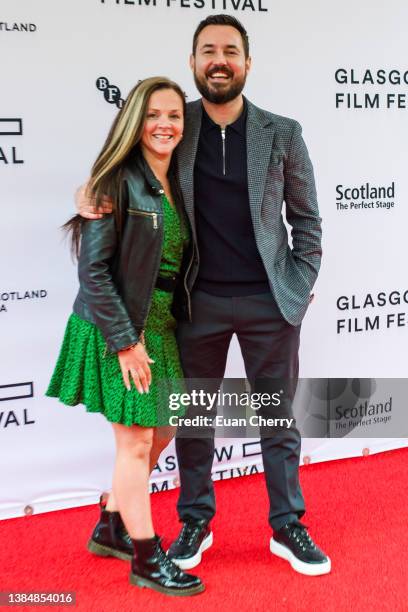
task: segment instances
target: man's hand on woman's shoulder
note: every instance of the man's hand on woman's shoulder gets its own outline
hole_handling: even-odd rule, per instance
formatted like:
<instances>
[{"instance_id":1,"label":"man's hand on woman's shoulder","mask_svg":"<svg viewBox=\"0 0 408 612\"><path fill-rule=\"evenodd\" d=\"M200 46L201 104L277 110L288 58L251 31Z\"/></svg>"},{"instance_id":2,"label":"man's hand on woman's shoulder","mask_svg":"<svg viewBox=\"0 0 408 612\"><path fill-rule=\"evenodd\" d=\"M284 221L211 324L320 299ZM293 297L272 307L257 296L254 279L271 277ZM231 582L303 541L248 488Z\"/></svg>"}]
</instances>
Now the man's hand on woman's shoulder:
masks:
<instances>
[{"instance_id":1,"label":"man's hand on woman's shoulder","mask_svg":"<svg viewBox=\"0 0 408 612\"><path fill-rule=\"evenodd\" d=\"M97 209L95 198L89 193L88 182L78 188L75 193L75 205L78 214L84 218L93 220L102 218L104 214L112 212L112 203L111 199L103 196L101 204L102 206Z\"/></svg>"}]
</instances>

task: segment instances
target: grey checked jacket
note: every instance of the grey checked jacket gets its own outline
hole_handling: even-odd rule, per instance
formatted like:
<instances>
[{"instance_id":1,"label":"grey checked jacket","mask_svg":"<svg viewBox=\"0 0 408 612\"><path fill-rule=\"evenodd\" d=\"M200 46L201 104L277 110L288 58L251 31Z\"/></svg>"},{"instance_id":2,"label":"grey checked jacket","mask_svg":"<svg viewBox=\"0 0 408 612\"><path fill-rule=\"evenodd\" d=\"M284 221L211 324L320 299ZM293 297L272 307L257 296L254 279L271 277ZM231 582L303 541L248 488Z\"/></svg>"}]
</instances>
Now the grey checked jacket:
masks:
<instances>
[{"instance_id":1,"label":"grey checked jacket","mask_svg":"<svg viewBox=\"0 0 408 612\"><path fill-rule=\"evenodd\" d=\"M313 170L306 146L302 138L300 125L294 120L265 111L246 100L248 106L247 125L247 157L249 202L257 246L267 273L271 290L283 316L289 323L296 326L301 323L310 301L310 294L319 270L321 258L321 219L319 215ZM194 166L200 132L203 103L199 100L188 104L183 139L178 148L178 162L180 182L186 210L192 226L193 238L196 245L196 234L194 216ZM289 246L287 230L283 221L282 210L283 201L286 205L286 220L292 228L292 250ZM194 259L190 277L190 289L198 273L199 259L198 254Z\"/></svg>"}]
</instances>

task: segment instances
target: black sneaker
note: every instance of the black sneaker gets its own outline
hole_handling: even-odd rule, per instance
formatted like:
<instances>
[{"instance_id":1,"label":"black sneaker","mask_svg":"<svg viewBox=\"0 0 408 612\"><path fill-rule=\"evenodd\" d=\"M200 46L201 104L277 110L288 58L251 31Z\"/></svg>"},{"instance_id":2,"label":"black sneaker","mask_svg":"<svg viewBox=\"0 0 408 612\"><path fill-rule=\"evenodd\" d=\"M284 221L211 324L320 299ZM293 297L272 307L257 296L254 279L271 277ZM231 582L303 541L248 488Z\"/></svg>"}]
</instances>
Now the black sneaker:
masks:
<instances>
[{"instance_id":1,"label":"black sneaker","mask_svg":"<svg viewBox=\"0 0 408 612\"><path fill-rule=\"evenodd\" d=\"M288 561L294 570L300 573L311 576L316 576L326 574L331 571L331 561L314 543L307 531L307 527L298 521L293 521L285 525L280 529L276 531L270 541L270 549L272 553Z\"/></svg>"},{"instance_id":2,"label":"black sneaker","mask_svg":"<svg viewBox=\"0 0 408 612\"><path fill-rule=\"evenodd\" d=\"M210 529L208 521L204 519L198 520L191 519L184 522L178 538L172 544L169 549L167 554L176 565L182 570L195 568L201 561L203 552L213 545L213 535Z\"/></svg>"}]
</instances>

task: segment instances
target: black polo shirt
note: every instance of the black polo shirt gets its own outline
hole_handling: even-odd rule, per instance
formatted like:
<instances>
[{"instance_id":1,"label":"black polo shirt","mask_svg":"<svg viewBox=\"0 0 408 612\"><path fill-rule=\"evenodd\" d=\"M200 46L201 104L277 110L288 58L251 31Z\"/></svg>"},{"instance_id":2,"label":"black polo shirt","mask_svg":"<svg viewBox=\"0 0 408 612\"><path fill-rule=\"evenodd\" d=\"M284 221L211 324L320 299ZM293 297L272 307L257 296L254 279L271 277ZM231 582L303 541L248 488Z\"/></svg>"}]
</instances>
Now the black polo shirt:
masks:
<instances>
[{"instance_id":1,"label":"black polo shirt","mask_svg":"<svg viewBox=\"0 0 408 612\"><path fill-rule=\"evenodd\" d=\"M240 116L234 123L227 126L223 135L220 126L214 123L203 108L202 122L194 171L194 193L195 213L200 259L200 265L195 287L214 295L225 296L241 296L265 293L270 291L267 275L256 245L250 210L248 190L246 132L247 107L245 103L244 109Z\"/></svg>"}]
</instances>

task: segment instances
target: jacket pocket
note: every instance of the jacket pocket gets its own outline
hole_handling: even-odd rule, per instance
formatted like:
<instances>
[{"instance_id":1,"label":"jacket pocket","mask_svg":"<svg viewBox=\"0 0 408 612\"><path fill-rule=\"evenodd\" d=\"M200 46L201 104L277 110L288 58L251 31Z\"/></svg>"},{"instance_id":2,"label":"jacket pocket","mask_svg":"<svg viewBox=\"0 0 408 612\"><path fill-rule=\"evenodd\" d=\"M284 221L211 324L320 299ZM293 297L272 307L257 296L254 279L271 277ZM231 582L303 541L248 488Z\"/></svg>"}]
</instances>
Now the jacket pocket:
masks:
<instances>
[{"instance_id":1,"label":"jacket pocket","mask_svg":"<svg viewBox=\"0 0 408 612\"><path fill-rule=\"evenodd\" d=\"M142 216L147 217L152 219L153 229L158 229L158 213L156 212L151 212L128 208L127 211L129 215L136 216Z\"/></svg>"},{"instance_id":2,"label":"jacket pocket","mask_svg":"<svg viewBox=\"0 0 408 612\"><path fill-rule=\"evenodd\" d=\"M281 151L277 150L271 150L270 164L274 166L278 166L282 163L284 158L284 154Z\"/></svg>"}]
</instances>

